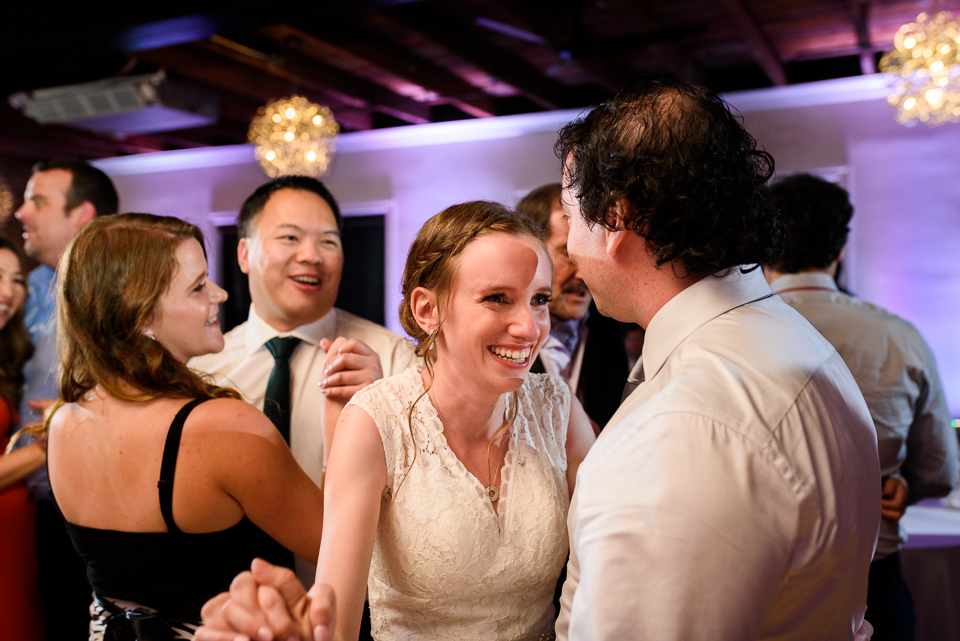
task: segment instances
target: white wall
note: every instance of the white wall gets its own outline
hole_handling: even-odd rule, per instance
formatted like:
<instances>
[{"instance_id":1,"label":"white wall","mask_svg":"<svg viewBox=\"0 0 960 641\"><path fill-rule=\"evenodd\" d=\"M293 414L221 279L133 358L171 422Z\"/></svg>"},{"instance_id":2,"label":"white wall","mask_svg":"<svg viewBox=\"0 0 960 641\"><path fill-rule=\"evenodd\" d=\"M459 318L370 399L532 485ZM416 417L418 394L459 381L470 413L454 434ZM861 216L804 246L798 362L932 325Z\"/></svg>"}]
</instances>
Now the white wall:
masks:
<instances>
[{"instance_id":1,"label":"white wall","mask_svg":"<svg viewBox=\"0 0 960 641\"><path fill-rule=\"evenodd\" d=\"M727 100L743 114L745 126L775 158L779 173L816 170L844 171L856 211L846 261L849 288L914 322L926 336L937 356L954 416L960 415L960 211L960 125L906 128L896 123L884 100L885 78L873 76L728 95ZM373 202L389 210L386 223L386 297L388 325L398 331L399 284L406 252L422 222L447 205L473 199L491 199L513 204L518 193L559 179L559 164L552 151L556 130L578 114L570 111L362 132L340 136L332 170L324 180L346 211ZM256 165L250 146L238 146L152 154L103 160L95 163L114 178L121 196L122 210L178 215L199 225L214 239L211 214L238 210L244 198L267 179ZM212 247L211 264L216 264L217 247Z\"/></svg>"}]
</instances>

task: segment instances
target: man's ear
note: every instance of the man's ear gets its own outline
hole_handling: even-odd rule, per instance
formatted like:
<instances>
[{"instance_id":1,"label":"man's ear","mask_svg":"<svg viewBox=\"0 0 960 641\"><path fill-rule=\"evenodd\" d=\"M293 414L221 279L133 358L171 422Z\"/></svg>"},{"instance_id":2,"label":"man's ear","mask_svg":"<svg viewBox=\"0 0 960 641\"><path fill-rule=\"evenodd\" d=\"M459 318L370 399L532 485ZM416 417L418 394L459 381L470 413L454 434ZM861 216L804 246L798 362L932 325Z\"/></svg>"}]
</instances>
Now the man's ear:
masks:
<instances>
[{"instance_id":1,"label":"man's ear","mask_svg":"<svg viewBox=\"0 0 960 641\"><path fill-rule=\"evenodd\" d=\"M66 213L68 218L71 220L75 230L79 230L84 225L92 221L96 216L96 209L90 201L84 201Z\"/></svg>"},{"instance_id":2,"label":"man's ear","mask_svg":"<svg viewBox=\"0 0 960 641\"><path fill-rule=\"evenodd\" d=\"M611 211L614 225L614 229L605 229L606 239L606 250L609 256L614 257L623 249L625 241L629 240L636 236L627 221L637 212L636 208L630 201L625 198L620 198L614 205Z\"/></svg>"},{"instance_id":3,"label":"man's ear","mask_svg":"<svg viewBox=\"0 0 960 641\"><path fill-rule=\"evenodd\" d=\"M249 259L248 255L249 247L248 249L249 238L245 237L239 240L237 247L237 258L240 269L245 274L249 274Z\"/></svg>"},{"instance_id":4,"label":"man's ear","mask_svg":"<svg viewBox=\"0 0 960 641\"><path fill-rule=\"evenodd\" d=\"M411 293L410 306L414 319L423 331L430 335L438 326L440 321L440 315L437 296L431 291L423 287L418 287Z\"/></svg>"}]
</instances>

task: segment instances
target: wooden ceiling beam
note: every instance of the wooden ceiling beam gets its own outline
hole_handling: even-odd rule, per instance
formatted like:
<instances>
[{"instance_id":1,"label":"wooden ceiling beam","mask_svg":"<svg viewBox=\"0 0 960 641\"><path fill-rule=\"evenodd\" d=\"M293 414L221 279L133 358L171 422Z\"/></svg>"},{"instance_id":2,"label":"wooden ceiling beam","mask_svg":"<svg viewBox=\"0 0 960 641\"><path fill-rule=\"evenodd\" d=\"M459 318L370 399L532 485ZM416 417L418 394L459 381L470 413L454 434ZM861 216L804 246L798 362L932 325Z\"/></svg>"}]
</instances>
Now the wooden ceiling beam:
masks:
<instances>
[{"instance_id":1,"label":"wooden ceiling beam","mask_svg":"<svg viewBox=\"0 0 960 641\"><path fill-rule=\"evenodd\" d=\"M775 49L763 31L756 17L745 4L744 0L722 0L722 4L737 24L738 28L745 35L754 59L770 80L773 85L778 86L787 84L786 73Z\"/></svg>"},{"instance_id":2,"label":"wooden ceiling beam","mask_svg":"<svg viewBox=\"0 0 960 641\"><path fill-rule=\"evenodd\" d=\"M520 25L522 30L539 37L544 42L538 46L546 47L551 50L558 63L563 60L561 53L563 46L561 42L557 37L557 28L551 29L541 11L530 7L517 0L506 2L502 0L491 0L490 4L496 7L497 13L508 18L511 25ZM609 92L614 92L624 85L626 80L622 75L611 69L609 65L598 59L591 57L584 59L579 59L574 62L587 72L595 82Z\"/></svg>"},{"instance_id":3,"label":"wooden ceiling beam","mask_svg":"<svg viewBox=\"0 0 960 641\"><path fill-rule=\"evenodd\" d=\"M195 81L254 100L261 104L291 94L294 87L289 80L248 65L239 65L227 58L184 45L170 48L154 50L140 54L141 58ZM350 120L348 109L367 108L364 102L351 99L352 104L346 105L333 93L316 89L313 85L301 92L312 101L328 104L333 109L339 122L352 129L359 129L365 124L365 119Z\"/></svg>"},{"instance_id":4,"label":"wooden ceiling beam","mask_svg":"<svg viewBox=\"0 0 960 641\"><path fill-rule=\"evenodd\" d=\"M230 47L222 37L216 42L210 40L198 43L198 47L215 54L225 56L297 85L303 85L330 94L345 105L359 108L370 107L411 124L422 124L430 121L427 107L363 78L322 63L300 52L294 63L284 66L275 64L264 55L252 55L241 47Z\"/></svg>"},{"instance_id":5,"label":"wooden ceiling beam","mask_svg":"<svg viewBox=\"0 0 960 641\"><path fill-rule=\"evenodd\" d=\"M665 66L668 71L679 78L694 84L702 84L704 80L704 71L701 65L691 56L689 52L673 42L664 41L650 44L648 48ZM638 24L653 25L656 30L666 28L650 11L647 3L621 0L608 0L611 8L621 13L626 24Z\"/></svg>"},{"instance_id":6,"label":"wooden ceiling beam","mask_svg":"<svg viewBox=\"0 0 960 641\"><path fill-rule=\"evenodd\" d=\"M472 24L465 24L454 15L444 11L436 5L414 2L384 7L380 11L389 18L403 25L406 29L419 34L493 77L512 86L519 92L543 109L557 109L569 106L564 96L569 91L565 86L545 76L537 69L525 61L514 56L507 52L484 45L481 36Z\"/></svg>"},{"instance_id":7,"label":"wooden ceiling beam","mask_svg":"<svg viewBox=\"0 0 960 641\"><path fill-rule=\"evenodd\" d=\"M869 32L869 4L868 0L851 0L850 5L858 44L861 73L865 75L870 75L878 72Z\"/></svg>"},{"instance_id":8,"label":"wooden ceiling beam","mask_svg":"<svg viewBox=\"0 0 960 641\"><path fill-rule=\"evenodd\" d=\"M422 102L431 104L448 103L476 117L488 117L497 115L489 110L493 105L476 87L444 68L401 47L370 31L343 21L328 30L295 28L289 25L274 25L260 30L278 43L291 38L301 40L301 51L313 58L343 58L359 60L403 81L419 87L426 93L433 93L436 97Z\"/></svg>"}]
</instances>

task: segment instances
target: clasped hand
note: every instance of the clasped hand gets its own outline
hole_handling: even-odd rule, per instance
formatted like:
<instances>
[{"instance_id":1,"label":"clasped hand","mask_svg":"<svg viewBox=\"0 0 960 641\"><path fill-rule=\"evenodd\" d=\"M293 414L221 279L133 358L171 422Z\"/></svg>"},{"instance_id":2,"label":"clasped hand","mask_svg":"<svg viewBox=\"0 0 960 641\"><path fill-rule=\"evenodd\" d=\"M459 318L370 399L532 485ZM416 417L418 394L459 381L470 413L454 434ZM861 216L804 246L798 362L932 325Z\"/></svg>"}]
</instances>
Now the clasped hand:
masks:
<instances>
[{"instance_id":1,"label":"clasped hand","mask_svg":"<svg viewBox=\"0 0 960 641\"><path fill-rule=\"evenodd\" d=\"M331 587L318 583L307 592L291 570L272 565L260 559L254 559L249 572L243 572L234 579L228 593L221 593L207 602L202 609L203 624L194 635L195 641L331 641L335 626L336 612L335 597Z\"/></svg>"},{"instance_id":2,"label":"clasped hand","mask_svg":"<svg viewBox=\"0 0 960 641\"><path fill-rule=\"evenodd\" d=\"M378 354L362 341L340 337L332 341L324 338L321 342L321 346L327 353L323 366L323 378L319 383L322 394L328 398L340 400L345 403L358 391L373 382L382 378L383 374Z\"/></svg>"}]
</instances>

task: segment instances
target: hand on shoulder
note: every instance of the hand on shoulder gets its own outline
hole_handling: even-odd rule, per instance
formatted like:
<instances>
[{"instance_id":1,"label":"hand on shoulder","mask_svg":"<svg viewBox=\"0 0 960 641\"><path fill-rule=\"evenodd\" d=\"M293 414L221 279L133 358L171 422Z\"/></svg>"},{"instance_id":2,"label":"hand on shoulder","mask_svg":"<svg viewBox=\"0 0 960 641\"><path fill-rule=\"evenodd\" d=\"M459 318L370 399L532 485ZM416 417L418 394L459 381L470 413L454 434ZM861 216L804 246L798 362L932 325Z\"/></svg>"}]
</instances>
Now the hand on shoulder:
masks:
<instances>
[{"instance_id":1,"label":"hand on shoulder","mask_svg":"<svg viewBox=\"0 0 960 641\"><path fill-rule=\"evenodd\" d=\"M321 342L321 346L327 353L324 363L324 377L320 382L320 392L329 399L336 399L346 402L358 391L373 382L382 378L383 374L379 355L363 341L339 337L332 341L324 338Z\"/></svg>"}]
</instances>

